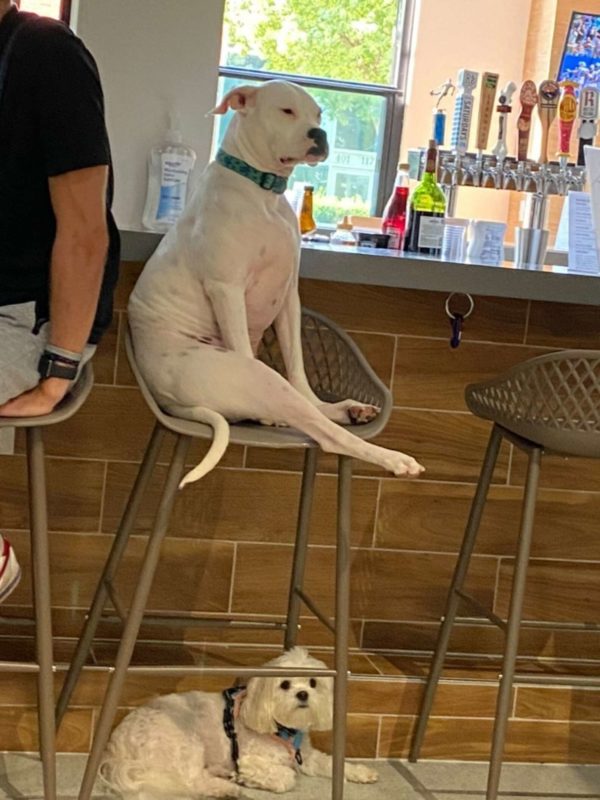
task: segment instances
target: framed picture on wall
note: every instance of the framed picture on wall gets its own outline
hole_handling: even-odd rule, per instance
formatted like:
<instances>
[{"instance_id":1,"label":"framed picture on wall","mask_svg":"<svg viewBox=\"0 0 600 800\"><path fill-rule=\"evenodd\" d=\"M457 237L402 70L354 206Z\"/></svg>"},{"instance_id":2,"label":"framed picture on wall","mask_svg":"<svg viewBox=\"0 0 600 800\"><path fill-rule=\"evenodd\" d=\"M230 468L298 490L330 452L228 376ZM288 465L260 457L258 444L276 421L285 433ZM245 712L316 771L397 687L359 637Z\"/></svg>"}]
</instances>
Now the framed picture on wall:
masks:
<instances>
[{"instance_id":1,"label":"framed picture on wall","mask_svg":"<svg viewBox=\"0 0 600 800\"><path fill-rule=\"evenodd\" d=\"M570 80L578 84L580 88L591 88L600 89L600 14L591 14L579 12L574 12L571 18L562 55L559 72L557 78L559 82L563 80Z\"/></svg>"}]
</instances>

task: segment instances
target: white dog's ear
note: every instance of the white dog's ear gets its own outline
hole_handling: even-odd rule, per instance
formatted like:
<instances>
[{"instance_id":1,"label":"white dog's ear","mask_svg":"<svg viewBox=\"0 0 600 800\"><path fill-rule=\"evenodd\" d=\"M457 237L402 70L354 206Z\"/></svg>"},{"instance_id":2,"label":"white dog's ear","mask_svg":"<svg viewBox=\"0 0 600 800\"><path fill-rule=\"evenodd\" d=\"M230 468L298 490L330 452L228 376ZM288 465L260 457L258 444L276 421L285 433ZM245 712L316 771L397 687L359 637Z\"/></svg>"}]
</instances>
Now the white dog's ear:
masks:
<instances>
[{"instance_id":1,"label":"white dog's ear","mask_svg":"<svg viewBox=\"0 0 600 800\"><path fill-rule=\"evenodd\" d=\"M255 102L255 97L258 87L254 86L245 85L236 87L227 93L218 105L208 113L218 115L225 114L230 108L243 114L247 113L248 109L254 106Z\"/></svg>"},{"instance_id":2,"label":"white dog's ear","mask_svg":"<svg viewBox=\"0 0 600 800\"><path fill-rule=\"evenodd\" d=\"M256 677L251 679L248 683L245 697L240 708L240 718L245 726L259 733L275 733L277 729L274 719L274 693L277 683L277 679Z\"/></svg>"},{"instance_id":3,"label":"white dog's ear","mask_svg":"<svg viewBox=\"0 0 600 800\"><path fill-rule=\"evenodd\" d=\"M312 708L313 719L311 725L311 729L324 731L331 730L333 726L333 679L328 677L318 679L315 702L313 703Z\"/></svg>"}]
</instances>

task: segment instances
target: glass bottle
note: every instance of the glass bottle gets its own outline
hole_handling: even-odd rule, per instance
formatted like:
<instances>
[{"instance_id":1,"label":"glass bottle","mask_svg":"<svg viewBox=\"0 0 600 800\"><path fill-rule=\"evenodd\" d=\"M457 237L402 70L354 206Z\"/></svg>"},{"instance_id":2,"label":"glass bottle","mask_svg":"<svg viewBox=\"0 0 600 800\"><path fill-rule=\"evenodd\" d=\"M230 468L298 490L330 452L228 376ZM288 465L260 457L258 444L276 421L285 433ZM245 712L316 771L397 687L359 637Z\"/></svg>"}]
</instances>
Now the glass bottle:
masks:
<instances>
[{"instance_id":1,"label":"glass bottle","mask_svg":"<svg viewBox=\"0 0 600 800\"><path fill-rule=\"evenodd\" d=\"M300 233L304 236L316 230L317 226L313 216L313 197L314 187L310 185L305 185L304 190L300 214Z\"/></svg>"},{"instance_id":2,"label":"glass bottle","mask_svg":"<svg viewBox=\"0 0 600 800\"><path fill-rule=\"evenodd\" d=\"M437 182L437 146L435 140L430 140L427 155L425 172L421 181L415 189L410 198L410 212L405 241L405 251L431 255L439 255L441 251L441 244L443 233L443 219L446 207L445 195Z\"/></svg>"},{"instance_id":3,"label":"glass bottle","mask_svg":"<svg viewBox=\"0 0 600 800\"><path fill-rule=\"evenodd\" d=\"M402 249L406 225L406 215L409 190L409 165L399 164L393 191L384 208L381 228L382 232L390 235L388 249Z\"/></svg>"},{"instance_id":4,"label":"glass bottle","mask_svg":"<svg viewBox=\"0 0 600 800\"><path fill-rule=\"evenodd\" d=\"M355 237L352 232L353 226L348 215L345 215L342 222L339 222L336 227L336 231L332 234L330 240L331 244L355 246L357 242Z\"/></svg>"}]
</instances>

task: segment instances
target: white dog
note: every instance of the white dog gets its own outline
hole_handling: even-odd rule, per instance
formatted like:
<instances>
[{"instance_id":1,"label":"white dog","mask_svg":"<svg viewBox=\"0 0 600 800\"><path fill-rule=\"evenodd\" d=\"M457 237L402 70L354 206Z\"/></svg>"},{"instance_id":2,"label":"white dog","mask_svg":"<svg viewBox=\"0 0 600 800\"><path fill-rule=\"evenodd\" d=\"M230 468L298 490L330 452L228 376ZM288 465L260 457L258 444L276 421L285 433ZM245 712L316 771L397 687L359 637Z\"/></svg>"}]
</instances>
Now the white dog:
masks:
<instances>
[{"instance_id":1,"label":"white dog","mask_svg":"<svg viewBox=\"0 0 600 800\"><path fill-rule=\"evenodd\" d=\"M240 785L282 793L294 787L298 773L313 776L332 777L332 757L311 747L309 730L329 730L332 722L332 679L324 677L309 678L304 676L285 678L251 678L246 688L238 687L220 694L194 691L161 697L129 714L113 732L99 772L109 786L128 800L189 800L201 797L236 797L241 795ZM270 662L269 666L315 669L325 668L325 664L309 656L303 648L296 647ZM359 783L372 783L378 780L377 772L365 765L346 763L345 779Z\"/></svg>"},{"instance_id":2,"label":"white dog","mask_svg":"<svg viewBox=\"0 0 600 800\"><path fill-rule=\"evenodd\" d=\"M213 112L220 115L230 108L236 111L216 160L206 168L182 217L161 242L140 276L129 301L129 315L138 365L161 407L174 415L210 424L215 432L213 443L203 462L184 478L182 485L202 477L219 462L229 442L229 421L252 419L268 424L292 426L312 437L324 450L373 462L398 475L417 476L423 469L412 457L364 442L337 423L365 422L378 412L351 399L336 403L323 403L311 390L304 371L301 343L301 312L298 291L300 239L297 219L283 194L287 179L297 163L317 164L328 155L326 133L320 128L321 112L316 102L301 87L282 81L270 81L258 87L243 86L231 90ZM255 358L263 332L274 322L286 369L288 381Z\"/></svg>"}]
</instances>

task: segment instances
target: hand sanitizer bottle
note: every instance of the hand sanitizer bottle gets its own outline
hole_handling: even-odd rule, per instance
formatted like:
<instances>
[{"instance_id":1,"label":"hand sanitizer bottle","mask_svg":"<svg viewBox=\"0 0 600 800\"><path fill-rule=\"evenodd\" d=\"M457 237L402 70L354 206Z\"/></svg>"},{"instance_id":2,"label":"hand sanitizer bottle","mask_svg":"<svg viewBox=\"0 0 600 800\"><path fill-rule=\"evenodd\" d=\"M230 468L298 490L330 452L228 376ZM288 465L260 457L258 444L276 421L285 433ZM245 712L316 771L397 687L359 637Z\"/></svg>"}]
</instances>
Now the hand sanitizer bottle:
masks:
<instances>
[{"instance_id":1,"label":"hand sanitizer bottle","mask_svg":"<svg viewBox=\"0 0 600 800\"><path fill-rule=\"evenodd\" d=\"M190 175L195 164L196 154L192 149L184 144L177 115L171 113L169 128L164 142L151 150L148 162L148 184L146 200L142 221L146 229L165 233L181 215L185 206L188 194Z\"/></svg>"}]
</instances>

